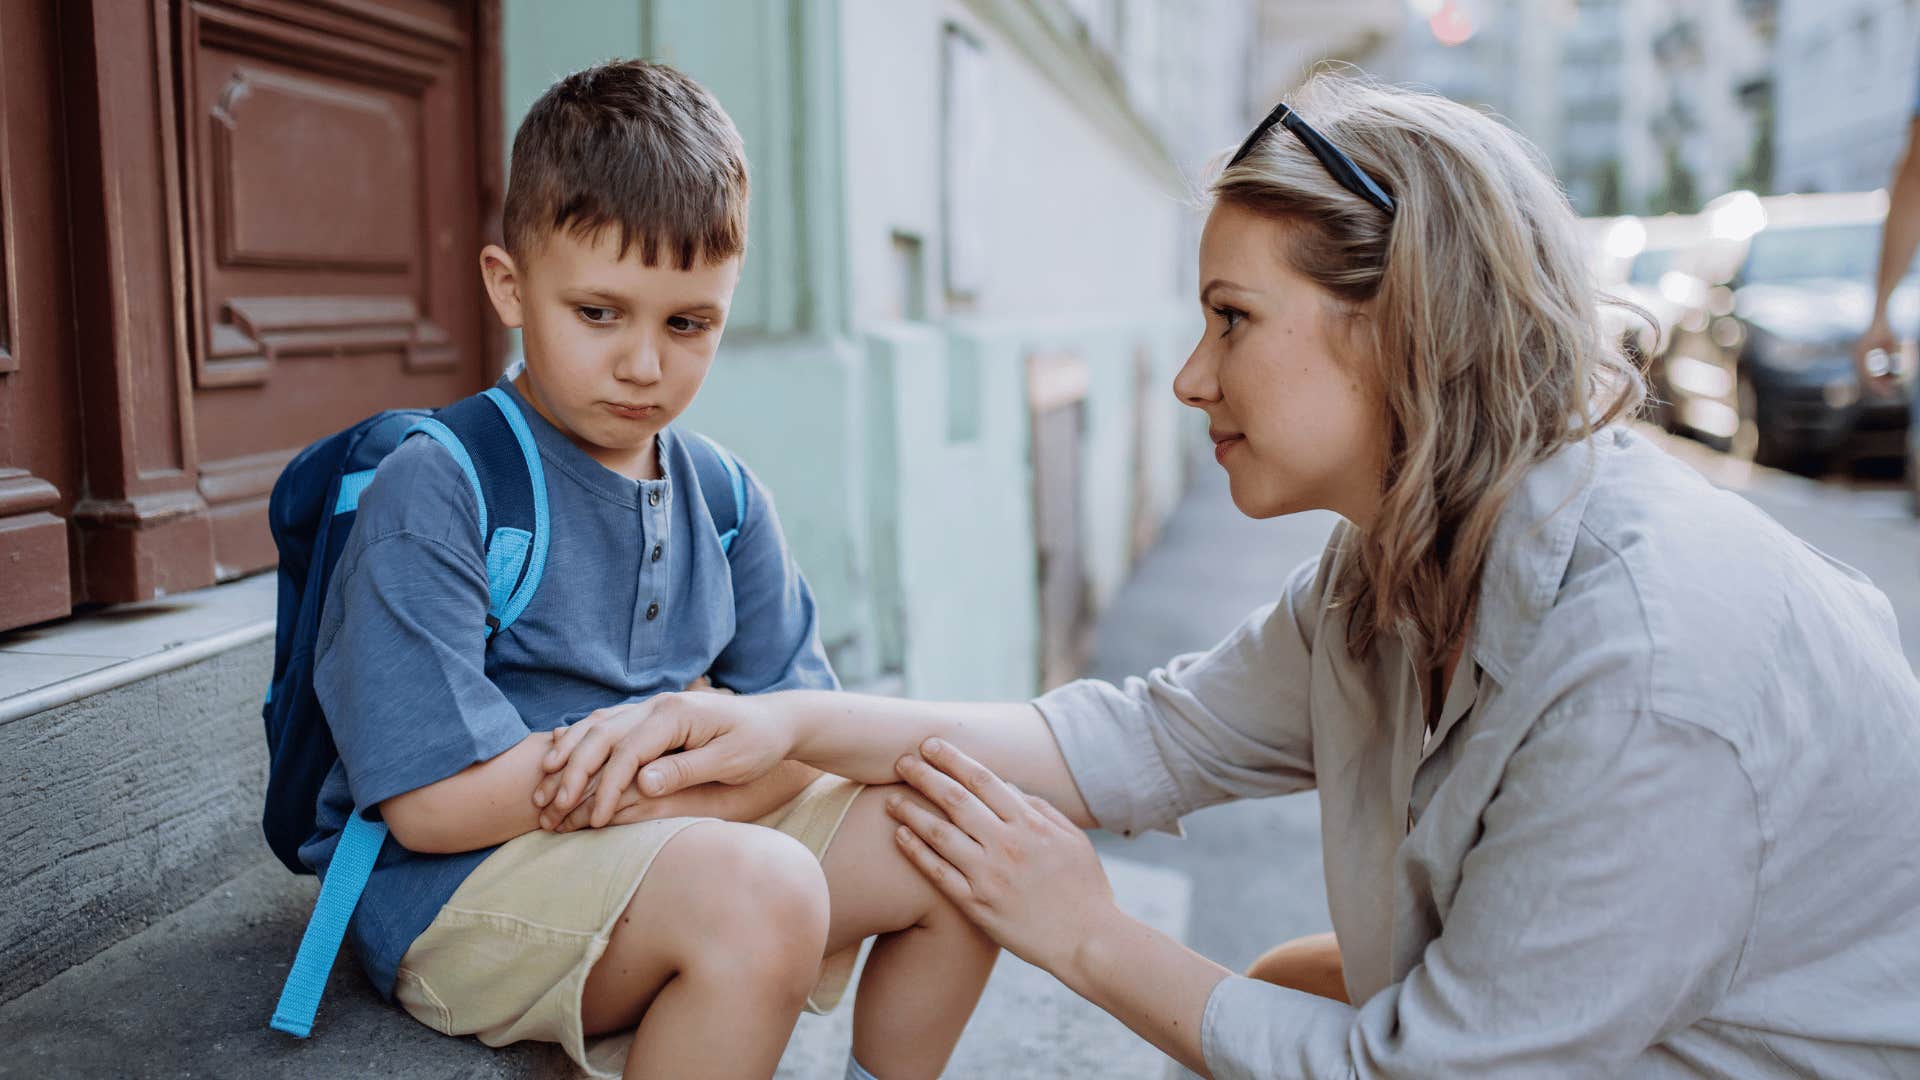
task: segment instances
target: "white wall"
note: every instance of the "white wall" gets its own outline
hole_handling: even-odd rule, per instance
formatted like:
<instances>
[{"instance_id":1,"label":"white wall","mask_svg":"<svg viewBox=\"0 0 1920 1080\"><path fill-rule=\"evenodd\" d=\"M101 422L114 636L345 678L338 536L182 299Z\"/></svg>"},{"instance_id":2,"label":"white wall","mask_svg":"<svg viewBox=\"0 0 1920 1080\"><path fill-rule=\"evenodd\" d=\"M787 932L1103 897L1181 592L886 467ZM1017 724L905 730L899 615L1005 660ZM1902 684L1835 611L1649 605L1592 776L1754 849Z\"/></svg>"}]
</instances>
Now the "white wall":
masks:
<instances>
[{"instance_id":1,"label":"white wall","mask_svg":"<svg viewBox=\"0 0 1920 1080\"><path fill-rule=\"evenodd\" d=\"M940 129L943 32L948 22L960 25L984 44L990 99L986 104L992 161L981 206L981 233L993 270L966 313L985 318L1035 318L1103 312L1128 313L1176 299L1177 267L1191 255L1181 250L1182 193L1164 189L1129 153L1100 131L1008 42L959 3L903 3L896 0L843 0L843 88L851 273L856 327L898 318L899 264L893 233L901 230L922 237L931 315L943 315Z\"/></svg>"},{"instance_id":2,"label":"white wall","mask_svg":"<svg viewBox=\"0 0 1920 1080\"><path fill-rule=\"evenodd\" d=\"M1887 185L1916 105L1916 50L1920 43L1920 20L1903 0L1781 0L1777 53L1776 189L1783 192L1867 190Z\"/></svg>"}]
</instances>

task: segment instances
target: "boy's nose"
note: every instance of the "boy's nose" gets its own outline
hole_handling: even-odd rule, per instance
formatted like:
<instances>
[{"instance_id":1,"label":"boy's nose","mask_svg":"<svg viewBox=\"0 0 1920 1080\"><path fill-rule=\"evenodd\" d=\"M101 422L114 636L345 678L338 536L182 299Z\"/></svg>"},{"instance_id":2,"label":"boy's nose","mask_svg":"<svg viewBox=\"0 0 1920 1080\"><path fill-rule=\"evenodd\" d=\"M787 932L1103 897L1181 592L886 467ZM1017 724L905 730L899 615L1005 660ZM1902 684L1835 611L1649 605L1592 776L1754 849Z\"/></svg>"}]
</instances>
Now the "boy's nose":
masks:
<instances>
[{"instance_id":1,"label":"boy's nose","mask_svg":"<svg viewBox=\"0 0 1920 1080\"><path fill-rule=\"evenodd\" d=\"M623 352L615 372L617 379L645 384L658 381L661 373L659 350L651 337L645 337Z\"/></svg>"}]
</instances>

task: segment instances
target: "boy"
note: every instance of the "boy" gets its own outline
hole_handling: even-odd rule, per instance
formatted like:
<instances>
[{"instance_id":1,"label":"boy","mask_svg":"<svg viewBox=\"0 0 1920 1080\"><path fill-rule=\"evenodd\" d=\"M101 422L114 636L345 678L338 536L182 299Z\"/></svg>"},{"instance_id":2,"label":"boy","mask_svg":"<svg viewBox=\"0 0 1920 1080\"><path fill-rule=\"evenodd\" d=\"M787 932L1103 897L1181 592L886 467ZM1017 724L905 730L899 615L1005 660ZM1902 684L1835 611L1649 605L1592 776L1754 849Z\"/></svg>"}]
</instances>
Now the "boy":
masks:
<instances>
[{"instance_id":1,"label":"boy","mask_svg":"<svg viewBox=\"0 0 1920 1080\"><path fill-rule=\"evenodd\" d=\"M898 855L884 801L893 789L870 789L796 765L740 788L714 784L665 800L623 791L619 816L604 828L542 815L533 798L553 731L597 710L696 685L744 693L837 686L819 643L812 597L788 554L768 493L748 472L738 534L725 552L695 476L693 439L669 426L697 394L718 345L745 250L748 186L743 146L730 120L706 90L664 65L615 61L564 78L533 105L514 141L503 247L481 251L482 278L498 315L523 333L525 372L501 381L531 428L545 474L550 526L545 575L531 605L489 642L483 625L489 597L476 499L451 451L431 438L409 439L381 463L335 571L316 645L315 685L341 755L320 797L319 828L301 857L324 871L350 809L377 807L391 833L350 925L357 952L376 986L429 1026L499 1046L527 1038L557 1042L592 1075L739 1077L771 1075L803 1004L822 1012L837 1002L860 941L877 933L857 1010L851 1075L937 1076L995 959L994 946Z\"/></svg>"}]
</instances>

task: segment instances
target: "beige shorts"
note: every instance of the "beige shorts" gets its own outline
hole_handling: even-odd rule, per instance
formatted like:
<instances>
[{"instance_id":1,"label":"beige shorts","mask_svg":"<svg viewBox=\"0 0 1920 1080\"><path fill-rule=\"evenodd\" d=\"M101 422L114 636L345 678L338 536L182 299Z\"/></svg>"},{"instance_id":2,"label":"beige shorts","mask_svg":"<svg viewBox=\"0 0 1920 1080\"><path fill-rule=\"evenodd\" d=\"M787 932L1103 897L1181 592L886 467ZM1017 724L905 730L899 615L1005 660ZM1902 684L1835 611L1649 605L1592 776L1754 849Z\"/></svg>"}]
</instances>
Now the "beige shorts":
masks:
<instances>
[{"instance_id":1,"label":"beige shorts","mask_svg":"<svg viewBox=\"0 0 1920 1080\"><path fill-rule=\"evenodd\" d=\"M394 996L414 1018L447 1035L473 1035L495 1048L526 1039L555 1042L592 1077L619 1077L633 1034L585 1036L580 1003L588 974L606 948L611 932L659 851L677 832L702 818L675 818L564 834L535 831L504 844L478 866L402 958ZM862 784L829 775L818 778L792 800L756 822L796 837L821 859ZM857 956L857 945L828 959L806 1006L811 1012L830 1012L843 994ZM553 881L571 882L570 888L552 889Z\"/></svg>"}]
</instances>

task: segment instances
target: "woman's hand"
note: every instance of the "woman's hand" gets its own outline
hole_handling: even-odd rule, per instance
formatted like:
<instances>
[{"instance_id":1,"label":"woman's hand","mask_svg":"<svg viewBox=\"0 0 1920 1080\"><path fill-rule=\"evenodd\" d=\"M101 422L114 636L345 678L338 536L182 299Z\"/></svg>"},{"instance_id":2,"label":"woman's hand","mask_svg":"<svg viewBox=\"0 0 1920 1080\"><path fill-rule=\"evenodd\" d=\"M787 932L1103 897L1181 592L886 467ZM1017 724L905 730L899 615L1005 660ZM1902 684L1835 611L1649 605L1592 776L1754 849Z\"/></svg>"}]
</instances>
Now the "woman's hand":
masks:
<instances>
[{"instance_id":1,"label":"woman's hand","mask_svg":"<svg viewBox=\"0 0 1920 1080\"><path fill-rule=\"evenodd\" d=\"M600 710L557 732L541 766L549 773L533 791L533 803L542 809L541 828L555 829L592 795L588 826L598 828L612 823L630 786L642 797L658 797L705 780L737 785L759 779L786 758L794 743L790 724L759 697L695 692L666 695Z\"/></svg>"},{"instance_id":2,"label":"woman's hand","mask_svg":"<svg viewBox=\"0 0 1920 1080\"><path fill-rule=\"evenodd\" d=\"M1019 792L977 762L942 740L930 739L921 745L921 756L903 756L898 765L899 775L945 813L944 819L899 796L889 801L889 810L902 824L895 838L911 862L998 944L1033 964L1062 977L1075 960L1083 941L1118 913L1105 872L1087 835L1048 802Z\"/></svg>"},{"instance_id":3,"label":"woman's hand","mask_svg":"<svg viewBox=\"0 0 1920 1080\"><path fill-rule=\"evenodd\" d=\"M637 787L628 784L621 792L612 815L606 825L616 826L682 815L672 800L648 798L640 793ZM559 819L542 814L541 827L550 832L565 833L591 827L591 816L596 804L597 785L590 781L586 795L570 813Z\"/></svg>"}]
</instances>

